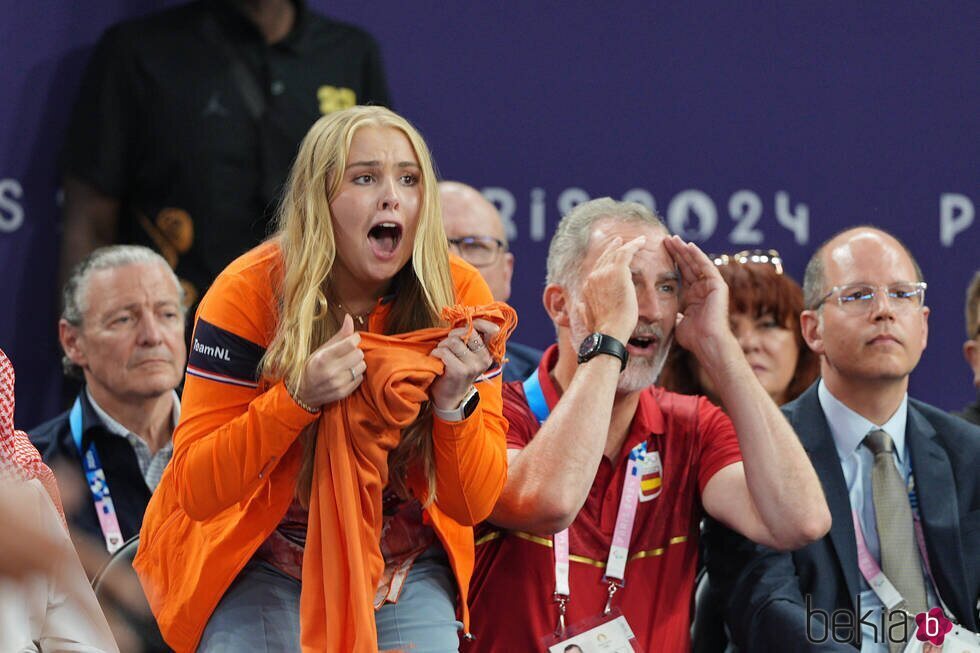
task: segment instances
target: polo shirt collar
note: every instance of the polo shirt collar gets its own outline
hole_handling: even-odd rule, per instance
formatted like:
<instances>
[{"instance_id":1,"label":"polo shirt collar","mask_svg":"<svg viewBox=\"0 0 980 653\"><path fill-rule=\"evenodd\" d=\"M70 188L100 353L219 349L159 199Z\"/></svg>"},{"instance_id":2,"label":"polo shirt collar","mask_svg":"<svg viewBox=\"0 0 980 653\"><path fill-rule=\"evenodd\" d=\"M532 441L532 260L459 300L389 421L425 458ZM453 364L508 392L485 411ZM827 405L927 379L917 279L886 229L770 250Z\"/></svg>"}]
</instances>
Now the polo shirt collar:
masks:
<instances>
[{"instance_id":1,"label":"polo shirt collar","mask_svg":"<svg viewBox=\"0 0 980 653\"><path fill-rule=\"evenodd\" d=\"M899 460L902 465L906 464L905 436L908 413L908 397L907 392L894 414L883 425L877 425L849 408L832 394L821 379L818 384L818 397L837 449L839 459L843 461L857 451L866 435L873 430L878 429L884 430L892 439Z\"/></svg>"}]
</instances>

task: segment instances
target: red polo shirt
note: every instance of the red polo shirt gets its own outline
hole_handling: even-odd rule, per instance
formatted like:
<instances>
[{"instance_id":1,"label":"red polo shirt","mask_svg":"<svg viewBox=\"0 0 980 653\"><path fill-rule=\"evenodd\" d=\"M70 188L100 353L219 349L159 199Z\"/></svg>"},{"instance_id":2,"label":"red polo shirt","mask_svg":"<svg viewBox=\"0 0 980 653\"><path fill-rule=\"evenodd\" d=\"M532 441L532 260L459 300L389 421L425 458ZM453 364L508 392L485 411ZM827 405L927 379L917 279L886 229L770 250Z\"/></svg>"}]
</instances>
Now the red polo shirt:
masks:
<instances>
[{"instance_id":1,"label":"red polo shirt","mask_svg":"<svg viewBox=\"0 0 980 653\"><path fill-rule=\"evenodd\" d=\"M705 398L679 395L653 386L643 391L626 439L615 464L603 457L585 504L569 529L570 555L568 621L570 625L601 614L608 595L603 575L615 524L630 450L645 439L648 451L658 451L662 463L661 488L657 497L639 502L625 572L625 587L616 593L613 603L626 617L643 651L689 651L690 612L698 557L699 525L703 512L699 496L710 478L721 468L742 460L733 425L727 416ZM477 639L463 650L468 653L542 650L540 638L555 631L558 615L553 596L555 581L552 537L528 533L504 531L484 522L476 532L476 567L471 586L472 631ZM534 436L540 425L528 405L521 382L504 384L504 415L509 423L508 448L521 450ZM553 345L542 358L539 378L549 410L558 402L559 393L548 373L557 358L557 348Z\"/></svg>"}]
</instances>

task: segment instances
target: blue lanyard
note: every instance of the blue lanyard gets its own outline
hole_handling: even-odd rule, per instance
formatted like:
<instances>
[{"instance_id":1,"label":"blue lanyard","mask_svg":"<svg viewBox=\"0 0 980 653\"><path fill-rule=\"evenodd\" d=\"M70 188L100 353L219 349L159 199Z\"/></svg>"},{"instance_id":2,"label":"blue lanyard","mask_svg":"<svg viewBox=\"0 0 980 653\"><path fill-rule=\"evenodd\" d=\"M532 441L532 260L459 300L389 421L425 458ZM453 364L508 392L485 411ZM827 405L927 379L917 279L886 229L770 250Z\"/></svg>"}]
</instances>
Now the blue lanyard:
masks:
<instances>
[{"instance_id":1,"label":"blue lanyard","mask_svg":"<svg viewBox=\"0 0 980 653\"><path fill-rule=\"evenodd\" d=\"M86 450L82 451L82 409L80 399L77 397L69 414L69 425L74 443L81 456L84 473L92 496L96 511L107 548L110 554L114 552L123 545L123 539L103 468L96 450L94 442L90 442Z\"/></svg>"},{"instance_id":2,"label":"blue lanyard","mask_svg":"<svg viewBox=\"0 0 980 653\"><path fill-rule=\"evenodd\" d=\"M544 396L539 377L540 372L540 368L535 368L523 383L524 392L530 409L537 419L539 423L543 423L547 419L550 414L550 409Z\"/></svg>"}]
</instances>

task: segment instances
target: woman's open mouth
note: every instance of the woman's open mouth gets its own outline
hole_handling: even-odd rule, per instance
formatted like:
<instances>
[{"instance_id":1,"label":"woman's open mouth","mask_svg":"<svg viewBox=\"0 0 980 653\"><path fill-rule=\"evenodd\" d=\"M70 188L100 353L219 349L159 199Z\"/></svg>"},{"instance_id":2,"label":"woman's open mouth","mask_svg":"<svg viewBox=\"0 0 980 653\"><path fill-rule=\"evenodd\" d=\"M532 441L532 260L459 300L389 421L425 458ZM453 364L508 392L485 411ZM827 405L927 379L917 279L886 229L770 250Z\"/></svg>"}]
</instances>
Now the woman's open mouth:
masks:
<instances>
[{"instance_id":1,"label":"woman's open mouth","mask_svg":"<svg viewBox=\"0 0 980 653\"><path fill-rule=\"evenodd\" d=\"M382 222L373 226L368 233L368 238L374 253L378 258L387 259L391 258L397 249L402 237L402 226L393 222Z\"/></svg>"}]
</instances>

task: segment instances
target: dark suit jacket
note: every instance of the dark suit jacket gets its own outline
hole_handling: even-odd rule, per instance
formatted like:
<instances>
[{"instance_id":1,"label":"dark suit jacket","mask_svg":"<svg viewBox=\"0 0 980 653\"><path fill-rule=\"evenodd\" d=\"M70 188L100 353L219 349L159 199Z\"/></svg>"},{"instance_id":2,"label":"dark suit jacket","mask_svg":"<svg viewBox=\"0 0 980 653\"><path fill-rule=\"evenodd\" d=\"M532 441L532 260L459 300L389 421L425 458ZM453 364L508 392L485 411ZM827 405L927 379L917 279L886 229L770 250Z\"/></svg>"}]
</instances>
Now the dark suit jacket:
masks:
<instances>
[{"instance_id":1,"label":"dark suit jacket","mask_svg":"<svg viewBox=\"0 0 980 653\"><path fill-rule=\"evenodd\" d=\"M768 651L854 651L859 645L859 631L852 644L835 643L831 637L821 645L807 642L805 596L812 607L830 613L840 608L855 612L856 596L860 594L860 577L850 503L837 452L814 385L796 400L782 408L801 440L822 483L834 524L827 536L793 553L781 553L752 543L728 531L721 540L709 541L715 563L709 566L709 574L718 573L722 594L728 597L726 616L733 643L742 651L761 653ZM980 428L911 398L908 407L907 438L929 560L940 594L961 624L977 631L977 603L980 596ZM742 571L737 580L726 583L725 572Z\"/></svg>"}]
</instances>

